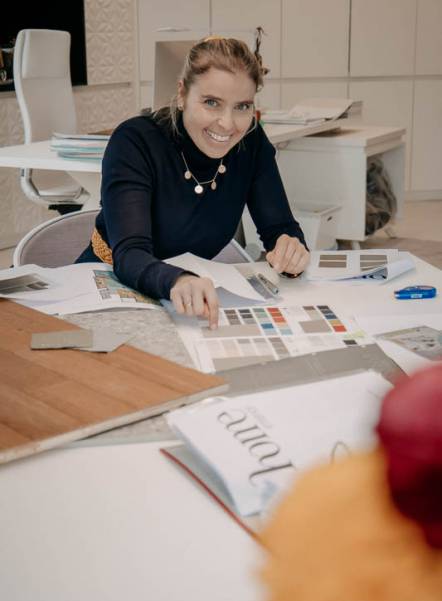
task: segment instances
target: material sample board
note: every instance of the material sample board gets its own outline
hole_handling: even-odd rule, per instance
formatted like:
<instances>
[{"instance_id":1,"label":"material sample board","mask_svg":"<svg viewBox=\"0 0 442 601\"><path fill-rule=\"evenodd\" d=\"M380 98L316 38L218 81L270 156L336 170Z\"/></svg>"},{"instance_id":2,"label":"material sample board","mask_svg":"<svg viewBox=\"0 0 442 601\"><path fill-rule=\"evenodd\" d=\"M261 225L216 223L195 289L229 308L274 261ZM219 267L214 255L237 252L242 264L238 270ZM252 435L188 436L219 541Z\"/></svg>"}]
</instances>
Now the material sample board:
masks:
<instances>
[{"instance_id":1,"label":"material sample board","mask_svg":"<svg viewBox=\"0 0 442 601\"><path fill-rule=\"evenodd\" d=\"M125 345L108 354L88 353L76 350L31 350L30 344L32 333L66 330L77 326L0 298L0 463L37 453L78 439L152 416L192 401L226 391L227 387L223 379L217 376L207 375Z\"/></svg>"}]
</instances>

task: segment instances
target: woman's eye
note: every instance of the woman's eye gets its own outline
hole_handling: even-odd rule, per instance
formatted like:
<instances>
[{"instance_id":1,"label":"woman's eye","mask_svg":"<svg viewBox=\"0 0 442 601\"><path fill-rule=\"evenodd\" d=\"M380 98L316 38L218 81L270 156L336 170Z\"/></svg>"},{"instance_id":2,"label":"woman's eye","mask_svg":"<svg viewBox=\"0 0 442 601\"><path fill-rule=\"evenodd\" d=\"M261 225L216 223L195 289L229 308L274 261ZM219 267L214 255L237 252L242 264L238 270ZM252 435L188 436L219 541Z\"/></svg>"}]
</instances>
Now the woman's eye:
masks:
<instances>
[{"instance_id":1,"label":"woman's eye","mask_svg":"<svg viewBox=\"0 0 442 601\"><path fill-rule=\"evenodd\" d=\"M252 108L252 104L250 103L242 103L237 106L237 107L239 111L245 112L251 109Z\"/></svg>"},{"instance_id":2,"label":"woman's eye","mask_svg":"<svg viewBox=\"0 0 442 601\"><path fill-rule=\"evenodd\" d=\"M218 106L218 102L214 99L209 98L205 100L205 104L210 107L214 107Z\"/></svg>"}]
</instances>

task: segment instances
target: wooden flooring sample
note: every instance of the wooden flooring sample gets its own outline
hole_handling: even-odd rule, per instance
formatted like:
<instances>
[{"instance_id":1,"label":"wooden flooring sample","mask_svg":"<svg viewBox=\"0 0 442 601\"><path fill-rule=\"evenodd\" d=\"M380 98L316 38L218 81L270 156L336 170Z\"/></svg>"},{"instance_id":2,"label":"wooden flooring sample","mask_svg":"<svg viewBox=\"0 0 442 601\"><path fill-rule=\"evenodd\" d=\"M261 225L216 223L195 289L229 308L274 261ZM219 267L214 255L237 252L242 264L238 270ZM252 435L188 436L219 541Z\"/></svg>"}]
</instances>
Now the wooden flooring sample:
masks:
<instances>
[{"instance_id":1,"label":"wooden flooring sample","mask_svg":"<svg viewBox=\"0 0 442 601\"><path fill-rule=\"evenodd\" d=\"M119 426L128 424L205 397L218 394L226 390L227 386L222 378L193 370L126 345L108 354L89 353L73 350L30 350L31 333L77 329L75 325L27 308L7 300L0 299L0 464L42 451Z\"/></svg>"}]
</instances>

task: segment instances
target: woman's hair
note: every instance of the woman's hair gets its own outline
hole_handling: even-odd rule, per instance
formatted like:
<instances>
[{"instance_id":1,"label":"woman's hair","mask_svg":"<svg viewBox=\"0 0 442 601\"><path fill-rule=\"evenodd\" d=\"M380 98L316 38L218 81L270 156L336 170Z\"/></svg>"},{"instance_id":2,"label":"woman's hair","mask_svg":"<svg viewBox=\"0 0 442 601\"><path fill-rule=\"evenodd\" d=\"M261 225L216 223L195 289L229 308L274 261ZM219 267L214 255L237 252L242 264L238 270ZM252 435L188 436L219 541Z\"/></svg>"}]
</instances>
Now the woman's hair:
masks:
<instances>
[{"instance_id":1,"label":"woman's hair","mask_svg":"<svg viewBox=\"0 0 442 601\"><path fill-rule=\"evenodd\" d=\"M262 58L259 52L263 31L260 26L256 30L256 43L254 53L250 50L246 43L238 39L215 36L209 36L198 42L192 47L186 57L183 68L179 78L183 85L184 94L187 94L197 77L207 72L212 68L233 73L241 71L248 75L255 85L258 92L263 86L263 76L269 71L262 64ZM177 133L178 108L177 104L178 98L175 94L169 105L158 110L155 114L160 120L170 120L173 130Z\"/></svg>"}]
</instances>

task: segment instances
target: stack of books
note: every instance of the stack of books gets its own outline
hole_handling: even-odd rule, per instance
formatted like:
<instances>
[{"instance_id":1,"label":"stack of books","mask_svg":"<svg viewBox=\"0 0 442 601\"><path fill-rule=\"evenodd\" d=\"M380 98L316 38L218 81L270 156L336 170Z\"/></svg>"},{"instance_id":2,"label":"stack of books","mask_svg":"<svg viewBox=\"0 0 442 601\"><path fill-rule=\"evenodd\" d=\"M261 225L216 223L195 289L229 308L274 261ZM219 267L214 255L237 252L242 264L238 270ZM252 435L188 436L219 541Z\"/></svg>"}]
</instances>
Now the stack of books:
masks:
<instances>
[{"instance_id":1,"label":"stack of books","mask_svg":"<svg viewBox=\"0 0 442 601\"><path fill-rule=\"evenodd\" d=\"M56 151L59 157L72 159L101 161L110 136L111 135L103 133L91 134L66 134L54 132L51 139L51 150Z\"/></svg>"}]
</instances>

